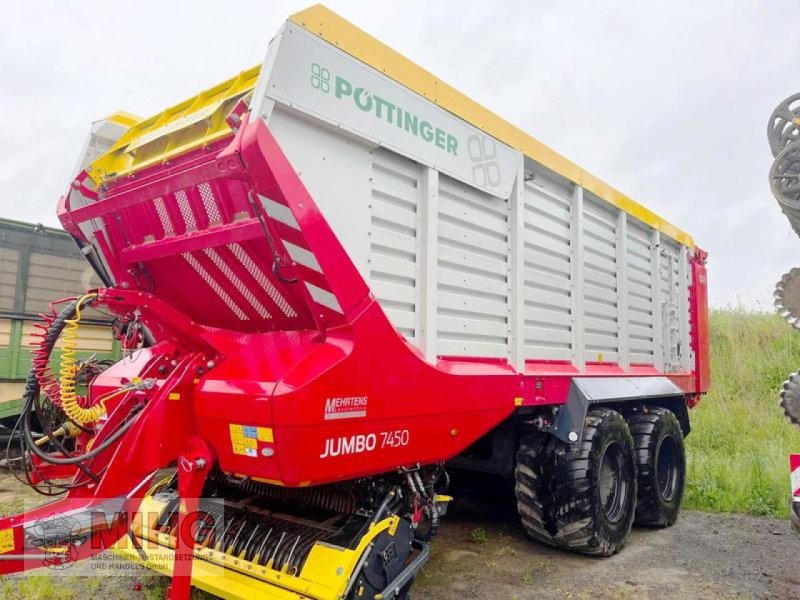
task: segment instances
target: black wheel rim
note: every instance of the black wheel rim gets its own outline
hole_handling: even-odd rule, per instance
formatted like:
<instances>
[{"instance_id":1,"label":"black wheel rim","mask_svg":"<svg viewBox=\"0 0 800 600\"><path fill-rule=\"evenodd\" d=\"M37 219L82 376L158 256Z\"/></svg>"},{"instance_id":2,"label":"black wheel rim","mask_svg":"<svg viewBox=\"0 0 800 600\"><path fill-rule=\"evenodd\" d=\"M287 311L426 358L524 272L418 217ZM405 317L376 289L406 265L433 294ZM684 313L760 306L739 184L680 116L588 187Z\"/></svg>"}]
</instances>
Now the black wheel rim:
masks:
<instances>
[{"instance_id":1,"label":"black wheel rim","mask_svg":"<svg viewBox=\"0 0 800 600\"><path fill-rule=\"evenodd\" d=\"M659 493L664 500L668 502L674 499L677 492L679 475L679 469L677 448L677 444L672 436L665 436L660 442L656 460L656 477L658 484L658 489Z\"/></svg>"},{"instance_id":2,"label":"black wheel rim","mask_svg":"<svg viewBox=\"0 0 800 600\"><path fill-rule=\"evenodd\" d=\"M621 445L615 442L607 446L603 455L600 466L598 486L600 494L601 507L606 518L611 522L617 522L624 516L628 502L629 484L625 467L626 463L625 454Z\"/></svg>"}]
</instances>

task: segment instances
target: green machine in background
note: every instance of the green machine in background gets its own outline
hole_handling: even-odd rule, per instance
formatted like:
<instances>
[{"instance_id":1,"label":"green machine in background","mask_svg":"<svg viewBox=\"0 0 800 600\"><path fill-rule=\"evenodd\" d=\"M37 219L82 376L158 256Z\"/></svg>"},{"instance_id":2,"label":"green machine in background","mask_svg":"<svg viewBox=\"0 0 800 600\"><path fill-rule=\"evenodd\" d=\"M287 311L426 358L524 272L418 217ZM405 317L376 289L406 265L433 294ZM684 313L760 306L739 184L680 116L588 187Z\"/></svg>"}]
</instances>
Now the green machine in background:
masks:
<instances>
[{"instance_id":1,"label":"green machine in background","mask_svg":"<svg viewBox=\"0 0 800 600\"><path fill-rule=\"evenodd\" d=\"M71 296L101 284L94 272L83 257L70 236L60 229L0 218L0 425L11 427L20 411L25 380L31 367L31 351L37 330L34 324L42 313L50 314L49 303L54 299ZM99 359L119 358L120 350L111 333L110 323L105 316L95 311L90 311L81 329L78 359L94 355ZM54 359L58 360L60 354L56 348Z\"/></svg>"}]
</instances>

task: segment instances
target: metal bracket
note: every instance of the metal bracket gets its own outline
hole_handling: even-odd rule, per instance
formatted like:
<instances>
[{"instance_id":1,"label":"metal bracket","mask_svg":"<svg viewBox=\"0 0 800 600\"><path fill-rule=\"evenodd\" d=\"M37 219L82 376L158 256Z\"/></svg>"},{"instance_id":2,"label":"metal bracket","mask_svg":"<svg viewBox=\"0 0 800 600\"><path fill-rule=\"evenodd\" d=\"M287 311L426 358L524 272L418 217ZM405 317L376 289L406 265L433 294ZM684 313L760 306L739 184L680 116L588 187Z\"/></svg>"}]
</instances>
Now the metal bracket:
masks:
<instances>
[{"instance_id":1,"label":"metal bracket","mask_svg":"<svg viewBox=\"0 0 800 600\"><path fill-rule=\"evenodd\" d=\"M401 591L415 576L428 560L430 556L430 552L428 544L419 540L414 540L413 545L419 552L417 556L412 560L394 580L389 583L383 592L375 597L384 600L391 600L399 595Z\"/></svg>"},{"instance_id":2,"label":"metal bracket","mask_svg":"<svg viewBox=\"0 0 800 600\"><path fill-rule=\"evenodd\" d=\"M666 377L581 377L572 379L566 403L558 408L553 424L545 430L565 442L578 444L582 440L585 418L591 404L619 402L647 401L662 398L684 397L684 392Z\"/></svg>"}]
</instances>

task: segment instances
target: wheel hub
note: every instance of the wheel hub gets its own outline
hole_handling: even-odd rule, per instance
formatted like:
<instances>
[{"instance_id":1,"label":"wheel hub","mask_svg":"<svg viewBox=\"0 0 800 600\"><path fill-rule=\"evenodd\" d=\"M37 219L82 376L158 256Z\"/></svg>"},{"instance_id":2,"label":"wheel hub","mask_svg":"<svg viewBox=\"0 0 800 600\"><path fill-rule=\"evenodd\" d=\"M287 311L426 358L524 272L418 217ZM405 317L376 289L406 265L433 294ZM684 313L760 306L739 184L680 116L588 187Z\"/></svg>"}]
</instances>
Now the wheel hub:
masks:
<instances>
[{"instance_id":1,"label":"wheel hub","mask_svg":"<svg viewBox=\"0 0 800 600\"><path fill-rule=\"evenodd\" d=\"M625 455L621 445L615 442L607 446L602 458L598 480L598 485L602 509L607 519L611 522L618 522L625 513L625 508L627 504L629 489L629 484L625 474Z\"/></svg>"},{"instance_id":2,"label":"wheel hub","mask_svg":"<svg viewBox=\"0 0 800 600\"><path fill-rule=\"evenodd\" d=\"M658 484L658 491L662 498L668 502L674 499L678 486L678 480L679 472L677 456L677 447L674 439L670 436L665 436L659 445L656 461L656 477Z\"/></svg>"}]
</instances>

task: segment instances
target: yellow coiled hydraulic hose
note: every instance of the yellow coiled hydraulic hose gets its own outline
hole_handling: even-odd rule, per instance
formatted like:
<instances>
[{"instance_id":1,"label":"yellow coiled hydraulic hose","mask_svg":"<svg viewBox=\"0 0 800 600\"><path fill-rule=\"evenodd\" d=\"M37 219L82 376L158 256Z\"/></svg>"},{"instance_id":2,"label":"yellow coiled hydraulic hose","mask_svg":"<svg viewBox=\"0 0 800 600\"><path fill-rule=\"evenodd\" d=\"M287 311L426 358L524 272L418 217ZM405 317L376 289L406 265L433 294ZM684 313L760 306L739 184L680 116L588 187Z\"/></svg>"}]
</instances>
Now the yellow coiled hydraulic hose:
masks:
<instances>
[{"instance_id":1,"label":"yellow coiled hydraulic hose","mask_svg":"<svg viewBox=\"0 0 800 600\"><path fill-rule=\"evenodd\" d=\"M61 407L68 418L80 425L96 422L106 411L104 402L100 402L88 408L80 406L76 392L77 357L77 344L81 315L81 308L84 303L97 297L93 292L80 298L76 306L74 318L65 320L65 325L62 335L62 353L60 363L60 391Z\"/></svg>"}]
</instances>

